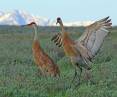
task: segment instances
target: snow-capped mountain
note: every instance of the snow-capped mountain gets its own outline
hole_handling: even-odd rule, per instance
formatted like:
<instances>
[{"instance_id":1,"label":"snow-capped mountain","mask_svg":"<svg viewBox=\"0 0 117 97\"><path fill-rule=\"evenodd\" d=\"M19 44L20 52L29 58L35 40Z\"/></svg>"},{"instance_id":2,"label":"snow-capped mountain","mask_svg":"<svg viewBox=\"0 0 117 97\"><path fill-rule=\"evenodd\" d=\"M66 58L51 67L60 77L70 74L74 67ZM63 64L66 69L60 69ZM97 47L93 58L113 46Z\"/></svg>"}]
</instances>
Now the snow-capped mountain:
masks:
<instances>
[{"instance_id":1,"label":"snow-capped mountain","mask_svg":"<svg viewBox=\"0 0 117 97\"><path fill-rule=\"evenodd\" d=\"M8 12L0 12L0 25L24 25L29 23L33 21L34 21L39 25L43 26L47 26L48 24L49 19L37 16L32 15L27 12L23 11L15 10L16 11Z\"/></svg>"},{"instance_id":2,"label":"snow-capped mountain","mask_svg":"<svg viewBox=\"0 0 117 97\"><path fill-rule=\"evenodd\" d=\"M0 11L0 25L24 25L30 23L30 22L34 21L38 24L36 25L45 26L56 26L56 20L50 20L50 19L38 16L34 16L34 15L27 13L29 12L19 10L15 10L11 12L4 12ZM79 22L81 21L76 21L74 22L64 22L64 25L67 26L84 26L88 25L92 23L92 21L85 21Z\"/></svg>"}]
</instances>

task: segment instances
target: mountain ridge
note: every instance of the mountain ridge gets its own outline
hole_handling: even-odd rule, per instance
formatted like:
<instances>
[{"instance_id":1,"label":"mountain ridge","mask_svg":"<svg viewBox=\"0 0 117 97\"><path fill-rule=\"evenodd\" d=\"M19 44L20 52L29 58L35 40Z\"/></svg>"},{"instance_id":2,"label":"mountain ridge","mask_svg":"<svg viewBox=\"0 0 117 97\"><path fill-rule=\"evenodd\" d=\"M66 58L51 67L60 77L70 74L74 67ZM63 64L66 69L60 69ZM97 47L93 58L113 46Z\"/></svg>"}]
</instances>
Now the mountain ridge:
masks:
<instances>
[{"instance_id":1,"label":"mountain ridge","mask_svg":"<svg viewBox=\"0 0 117 97\"><path fill-rule=\"evenodd\" d=\"M14 11L6 12L0 11L0 25L24 25L29 23L33 21L34 21L38 24L36 25L45 26L56 26L56 20L49 19L44 17L36 16L33 15L25 11L17 10L12 10ZM67 26L86 26L94 22L92 21L77 21L73 22L64 22L64 25Z\"/></svg>"}]
</instances>

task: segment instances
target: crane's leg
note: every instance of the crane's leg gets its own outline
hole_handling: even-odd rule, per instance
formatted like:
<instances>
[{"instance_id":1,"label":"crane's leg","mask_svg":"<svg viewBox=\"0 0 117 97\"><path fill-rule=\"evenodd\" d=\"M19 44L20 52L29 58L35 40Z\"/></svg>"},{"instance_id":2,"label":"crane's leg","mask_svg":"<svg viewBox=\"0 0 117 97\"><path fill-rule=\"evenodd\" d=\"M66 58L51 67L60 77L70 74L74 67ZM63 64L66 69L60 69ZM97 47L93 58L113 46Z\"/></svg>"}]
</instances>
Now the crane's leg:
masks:
<instances>
[{"instance_id":1,"label":"crane's leg","mask_svg":"<svg viewBox=\"0 0 117 97\"><path fill-rule=\"evenodd\" d=\"M41 68L39 68L42 74L42 77L43 75L46 80L47 78L47 76L45 71Z\"/></svg>"},{"instance_id":2,"label":"crane's leg","mask_svg":"<svg viewBox=\"0 0 117 97\"><path fill-rule=\"evenodd\" d=\"M75 87L79 86L81 82L81 77L82 71L82 67L79 67L80 71L78 78L78 82Z\"/></svg>"},{"instance_id":3,"label":"crane's leg","mask_svg":"<svg viewBox=\"0 0 117 97\"><path fill-rule=\"evenodd\" d=\"M71 86L71 85L74 81L77 75L77 73L76 68L74 74L72 81L70 83L70 88Z\"/></svg>"},{"instance_id":4,"label":"crane's leg","mask_svg":"<svg viewBox=\"0 0 117 97\"><path fill-rule=\"evenodd\" d=\"M43 73L39 70L41 69L38 69L36 74L37 76L41 76L42 74Z\"/></svg>"},{"instance_id":5,"label":"crane's leg","mask_svg":"<svg viewBox=\"0 0 117 97\"><path fill-rule=\"evenodd\" d=\"M75 88L79 86L81 82L80 78L81 78L82 71L82 67L79 67L80 70L79 75L76 69L75 70L74 76L71 82L72 84L73 82L77 76L77 79L78 77L77 82L75 86Z\"/></svg>"},{"instance_id":6,"label":"crane's leg","mask_svg":"<svg viewBox=\"0 0 117 97\"><path fill-rule=\"evenodd\" d=\"M45 71L42 71L43 75L47 81L47 75Z\"/></svg>"},{"instance_id":7,"label":"crane's leg","mask_svg":"<svg viewBox=\"0 0 117 97\"><path fill-rule=\"evenodd\" d=\"M93 77L90 70L85 70L85 79L87 82L87 84L95 84L95 83L92 78Z\"/></svg>"},{"instance_id":8,"label":"crane's leg","mask_svg":"<svg viewBox=\"0 0 117 97\"><path fill-rule=\"evenodd\" d=\"M74 76L71 82L72 83L75 79L77 75L77 72L75 68Z\"/></svg>"},{"instance_id":9,"label":"crane's leg","mask_svg":"<svg viewBox=\"0 0 117 97\"><path fill-rule=\"evenodd\" d=\"M82 71L82 67L78 67L80 68L80 71L79 78L81 78Z\"/></svg>"}]
</instances>

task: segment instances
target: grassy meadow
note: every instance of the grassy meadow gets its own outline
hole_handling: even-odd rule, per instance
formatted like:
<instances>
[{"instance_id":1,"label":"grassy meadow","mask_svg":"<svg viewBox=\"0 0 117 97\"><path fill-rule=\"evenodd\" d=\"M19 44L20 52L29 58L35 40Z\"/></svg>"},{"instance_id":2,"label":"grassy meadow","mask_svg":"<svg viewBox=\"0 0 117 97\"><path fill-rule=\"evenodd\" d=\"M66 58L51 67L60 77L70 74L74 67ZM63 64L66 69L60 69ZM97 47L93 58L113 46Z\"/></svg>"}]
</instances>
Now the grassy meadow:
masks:
<instances>
[{"instance_id":1,"label":"grassy meadow","mask_svg":"<svg viewBox=\"0 0 117 97\"><path fill-rule=\"evenodd\" d=\"M86 82L83 76L85 72L83 72L81 80L82 80L81 85L76 88L74 88L74 87L76 83L74 83L70 84L74 74L74 69L69 60L64 54L63 49L61 48L56 47L54 43L50 41L52 37L55 33L59 32L60 28L56 27L39 27L38 30L38 38L42 47L46 53L48 53L55 62L59 65L61 72L61 77L59 78L54 78L48 77L46 80L43 76L39 75L38 69L33 60L32 51L33 34L33 29L28 27L20 27L4 26L0 26L0 97L117 97L117 27L114 27L110 30L111 32L105 40L99 52L96 56L94 60L93 59L91 74L92 72L92 79L94 83L93 84ZM81 35L85 28L81 27L70 27L66 28L70 33L70 34L73 39L77 39Z\"/></svg>"}]
</instances>

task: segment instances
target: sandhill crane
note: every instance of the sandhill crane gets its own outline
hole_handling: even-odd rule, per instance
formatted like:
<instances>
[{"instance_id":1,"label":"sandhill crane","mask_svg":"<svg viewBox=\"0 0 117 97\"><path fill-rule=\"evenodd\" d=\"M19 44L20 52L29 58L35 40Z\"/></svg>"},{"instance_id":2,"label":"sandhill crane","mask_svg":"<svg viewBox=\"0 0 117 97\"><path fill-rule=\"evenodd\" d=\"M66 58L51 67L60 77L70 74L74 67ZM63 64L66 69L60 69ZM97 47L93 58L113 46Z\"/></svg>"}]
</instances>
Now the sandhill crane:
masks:
<instances>
[{"instance_id":1,"label":"sandhill crane","mask_svg":"<svg viewBox=\"0 0 117 97\"><path fill-rule=\"evenodd\" d=\"M78 40L75 41L70 38L69 33L65 31L64 26L60 17L57 18L57 23L59 23L61 28L61 33L59 33L52 37L52 41L53 41L60 47L62 46L66 55L71 58L71 62L75 68L75 73L73 79L73 81L78 73L77 72L77 68L81 69L80 70L79 78L80 78L82 71L83 67L88 73L86 74L91 74L88 72L91 68L91 64L90 66L91 61L94 57L98 51L102 44L105 37L108 34L109 30L108 32L107 28L111 28L112 22L111 24L111 19L108 18L110 17L107 17L95 22L92 24L88 26L87 26L85 31Z\"/></svg>"},{"instance_id":2,"label":"sandhill crane","mask_svg":"<svg viewBox=\"0 0 117 97\"><path fill-rule=\"evenodd\" d=\"M50 75L51 76L60 76L60 73L59 68L53 61L43 50L40 45L39 40L38 42L37 31L37 26L35 22L31 22L31 23L26 25L31 26L34 28L34 40L32 45L32 49L35 63L36 63L39 68L39 69L44 76Z\"/></svg>"}]
</instances>

